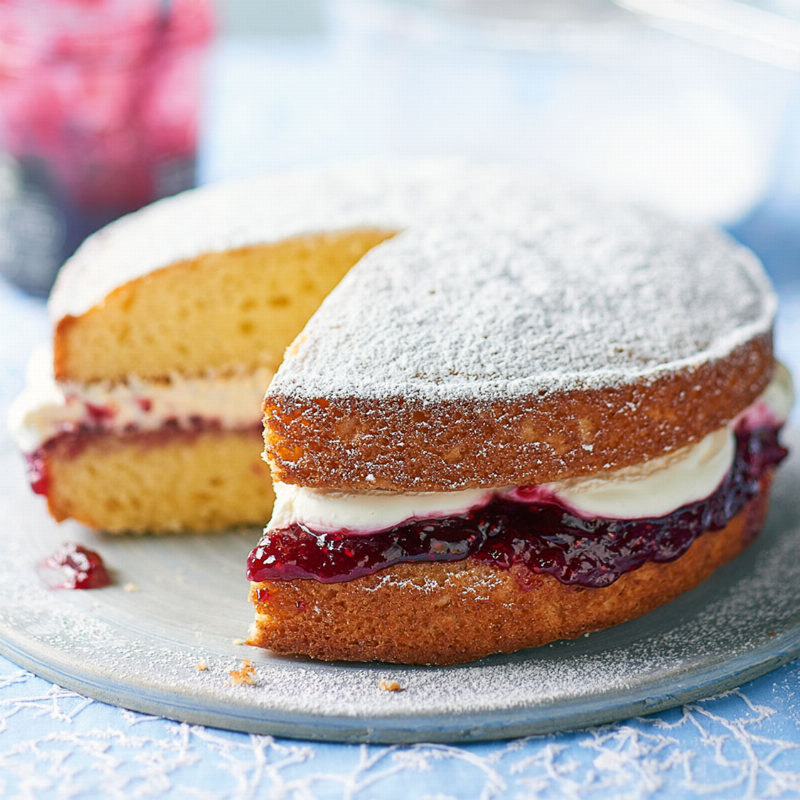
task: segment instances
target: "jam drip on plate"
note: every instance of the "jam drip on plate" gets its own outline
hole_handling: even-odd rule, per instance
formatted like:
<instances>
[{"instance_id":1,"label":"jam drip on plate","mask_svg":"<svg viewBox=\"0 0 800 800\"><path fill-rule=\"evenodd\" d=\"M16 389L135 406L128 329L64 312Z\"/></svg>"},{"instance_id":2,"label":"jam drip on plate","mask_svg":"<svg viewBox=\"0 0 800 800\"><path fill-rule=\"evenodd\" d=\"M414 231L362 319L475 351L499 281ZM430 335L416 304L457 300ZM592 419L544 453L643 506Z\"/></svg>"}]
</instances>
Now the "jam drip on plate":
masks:
<instances>
[{"instance_id":1,"label":"jam drip on plate","mask_svg":"<svg viewBox=\"0 0 800 800\"><path fill-rule=\"evenodd\" d=\"M110 585L111 580L101 556L96 552L76 543L66 543L61 548L38 565L39 576L52 589L96 589Z\"/></svg>"},{"instance_id":2,"label":"jam drip on plate","mask_svg":"<svg viewBox=\"0 0 800 800\"><path fill-rule=\"evenodd\" d=\"M662 517L649 519L583 519L555 500L524 503L498 498L465 514L447 518L412 521L370 534L349 532L316 533L297 523L285 528L266 532L248 559L247 578L252 581L312 579L322 582L341 582L368 575L400 562L458 561L470 557L504 570L520 564L536 573L552 575L563 583L595 588L609 586L622 575L650 561L667 562L679 558L704 531L723 529L759 492L762 475L784 458L787 452L779 443L777 427L737 431L736 455L730 471L713 494Z\"/></svg>"}]
</instances>

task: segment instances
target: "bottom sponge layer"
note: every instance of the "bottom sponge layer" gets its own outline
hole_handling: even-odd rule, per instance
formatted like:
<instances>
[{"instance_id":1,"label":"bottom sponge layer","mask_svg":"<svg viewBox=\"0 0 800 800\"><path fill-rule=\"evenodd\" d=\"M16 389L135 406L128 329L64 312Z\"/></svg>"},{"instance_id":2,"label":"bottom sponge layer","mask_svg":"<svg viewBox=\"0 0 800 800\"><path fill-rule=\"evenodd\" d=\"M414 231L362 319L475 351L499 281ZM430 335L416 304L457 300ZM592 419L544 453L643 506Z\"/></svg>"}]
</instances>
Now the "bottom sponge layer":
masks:
<instances>
[{"instance_id":1,"label":"bottom sponge layer","mask_svg":"<svg viewBox=\"0 0 800 800\"><path fill-rule=\"evenodd\" d=\"M198 432L164 431L118 435L93 433L64 436L52 441L35 456L36 466L40 474L37 489L47 496L51 514L58 520L73 518L93 528L113 532L153 532L210 530L239 525L262 525L270 518L274 497L268 468L261 459L262 444L260 429L239 431L206 430Z\"/></svg>"}]
</instances>

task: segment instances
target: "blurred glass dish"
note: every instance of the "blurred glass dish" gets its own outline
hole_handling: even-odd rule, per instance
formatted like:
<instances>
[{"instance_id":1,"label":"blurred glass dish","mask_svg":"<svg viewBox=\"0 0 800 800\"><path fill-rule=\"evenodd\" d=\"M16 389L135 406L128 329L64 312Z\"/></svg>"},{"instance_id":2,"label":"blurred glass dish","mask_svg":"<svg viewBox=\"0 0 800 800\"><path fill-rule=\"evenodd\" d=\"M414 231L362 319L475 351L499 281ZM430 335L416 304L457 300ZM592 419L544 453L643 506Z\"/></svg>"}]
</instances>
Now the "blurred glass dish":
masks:
<instances>
[{"instance_id":1,"label":"blurred glass dish","mask_svg":"<svg viewBox=\"0 0 800 800\"><path fill-rule=\"evenodd\" d=\"M29 292L46 295L61 264L89 234L119 216L163 196L188 188L194 184L202 60L212 32L212 0L0 0L0 273Z\"/></svg>"},{"instance_id":2,"label":"blurred glass dish","mask_svg":"<svg viewBox=\"0 0 800 800\"><path fill-rule=\"evenodd\" d=\"M412 135L398 145L414 152L435 152L527 162L649 202L683 217L722 223L737 222L763 198L771 181L775 148L798 78L793 72L716 46L707 35L681 36L610 0L341 0L335 5L353 53L361 53L370 81L389 80L383 92L404 106L391 111L395 129L386 131L387 139L398 138L397 120L413 120ZM370 125L380 125L381 108L371 107ZM418 116L428 115L427 129L422 129ZM686 0L699 6L706 0ZM407 79L413 88L399 86Z\"/></svg>"},{"instance_id":3,"label":"blurred glass dish","mask_svg":"<svg viewBox=\"0 0 800 800\"><path fill-rule=\"evenodd\" d=\"M642 15L652 24L690 39L779 67L800 71L800 4L795 0L791 2L741 2L735 0L626 0L616 0L618 5Z\"/></svg>"}]
</instances>

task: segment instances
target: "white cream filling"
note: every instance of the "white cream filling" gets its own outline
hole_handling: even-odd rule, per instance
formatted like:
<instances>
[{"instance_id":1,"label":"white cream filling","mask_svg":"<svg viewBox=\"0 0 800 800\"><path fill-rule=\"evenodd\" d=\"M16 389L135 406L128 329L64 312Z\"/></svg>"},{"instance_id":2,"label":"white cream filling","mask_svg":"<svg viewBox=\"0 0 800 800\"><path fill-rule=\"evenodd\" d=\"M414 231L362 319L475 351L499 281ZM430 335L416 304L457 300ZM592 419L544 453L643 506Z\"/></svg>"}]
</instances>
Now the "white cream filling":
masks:
<instances>
[{"instance_id":1,"label":"white cream filling","mask_svg":"<svg viewBox=\"0 0 800 800\"><path fill-rule=\"evenodd\" d=\"M770 383L762 394L754 403L738 415L732 423L734 427L741 423L749 427L754 428L764 424L784 424L788 419L794 404L795 398L792 376L788 369L780 362L776 361L772 379Z\"/></svg>"},{"instance_id":2,"label":"white cream filling","mask_svg":"<svg viewBox=\"0 0 800 800\"><path fill-rule=\"evenodd\" d=\"M473 508L485 505L495 494L494 490L470 490L450 492L407 493L403 494L376 491L355 493L344 493L311 489L291 484L275 483L276 500L268 529L282 528L296 522L300 522L319 532L349 529L370 531L383 529L410 519L430 519L457 515Z\"/></svg>"},{"instance_id":3,"label":"white cream filling","mask_svg":"<svg viewBox=\"0 0 800 800\"><path fill-rule=\"evenodd\" d=\"M688 503L707 497L715 491L730 468L735 454L735 436L729 426L708 435L701 441L664 456L603 475L589 476L545 485L547 489L566 505L579 511L581 515L596 518L654 518L663 516Z\"/></svg>"},{"instance_id":4,"label":"white cream filling","mask_svg":"<svg viewBox=\"0 0 800 800\"><path fill-rule=\"evenodd\" d=\"M9 408L8 423L13 436L22 452L31 453L59 434L76 432L86 427L93 430L121 433L127 430L156 431L170 421L179 428L191 428L198 419L216 424L227 430L258 426L261 420L261 403L274 371L264 367L253 370L239 370L218 374L211 370L198 377L187 377L174 373L159 381L145 380L133 375L120 382L100 381L88 384L56 383L53 375L51 351L45 348L33 354L28 365L26 387Z\"/></svg>"},{"instance_id":5,"label":"white cream filling","mask_svg":"<svg viewBox=\"0 0 800 800\"><path fill-rule=\"evenodd\" d=\"M495 489L401 494L379 491L351 493L335 492L279 483L275 484L276 501L268 530L300 523L319 533L342 529L366 533L391 527L410 520L454 516L485 505L498 495L521 501L545 497L555 498L582 516L626 519L659 517L713 493L732 465L735 453L734 429L739 422L782 424L788 418L794 399L791 376L784 366L777 363L773 379L762 395L729 425L708 435L699 442L641 464L609 472L533 487L504 487Z\"/></svg>"}]
</instances>

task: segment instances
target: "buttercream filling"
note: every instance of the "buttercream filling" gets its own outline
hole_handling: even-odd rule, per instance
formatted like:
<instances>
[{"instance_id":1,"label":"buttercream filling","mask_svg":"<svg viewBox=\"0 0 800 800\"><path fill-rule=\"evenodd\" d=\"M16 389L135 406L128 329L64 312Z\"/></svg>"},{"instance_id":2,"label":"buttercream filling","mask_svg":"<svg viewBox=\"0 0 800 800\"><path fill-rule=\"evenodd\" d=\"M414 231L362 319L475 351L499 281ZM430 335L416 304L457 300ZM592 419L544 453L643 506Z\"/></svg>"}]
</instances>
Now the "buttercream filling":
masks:
<instances>
[{"instance_id":1,"label":"buttercream filling","mask_svg":"<svg viewBox=\"0 0 800 800\"><path fill-rule=\"evenodd\" d=\"M9 427L18 446L25 454L32 454L57 436L91 432L124 433L134 431L150 432L164 428L195 429L202 426L233 430L259 426L264 392L274 372L265 366L254 370L239 368L218 372L210 370L199 376L184 376L174 372L159 380L146 380L134 375L127 376L124 381L101 381L90 383L57 383L53 375L51 351L43 348L33 354L28 366L26 387L9 409Z\"/></svg>"},{"instance_id":2,"label":"buttercream filling","mask_svg":"<svg viewBox=\"0 0 800 800\"><path fill-rule=\"evenodd\" d=\"M782 365L777 365L772 382L763 394L726 427L689 446L643 464L608 473L549 484L451 493L393 494L383 492L335 493L277 484L274 516L248 562L248 578L253 581L314 579L325 582L344 581L371 574L399 562L457 560L470 556L503 568L520 565L533 572L552 574L561 581L600 588L648 561L669 561L680 556L702 532L724 528L761 490L763 476L787 454L778 441L778 432L787 418L793 402L791 378ZM747 520L749 535L757 533L756 514Z\"/></svg>"}]
</instances>

